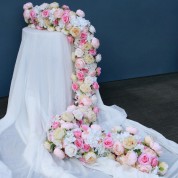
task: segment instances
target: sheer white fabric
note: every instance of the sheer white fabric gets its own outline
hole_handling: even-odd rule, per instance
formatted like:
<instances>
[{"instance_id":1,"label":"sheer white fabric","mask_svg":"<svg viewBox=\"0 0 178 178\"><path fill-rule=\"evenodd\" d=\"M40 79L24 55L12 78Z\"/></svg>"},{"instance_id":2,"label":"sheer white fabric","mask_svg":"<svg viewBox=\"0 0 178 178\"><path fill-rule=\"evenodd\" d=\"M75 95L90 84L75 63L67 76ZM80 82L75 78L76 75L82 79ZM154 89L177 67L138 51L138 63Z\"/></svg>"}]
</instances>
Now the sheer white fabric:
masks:
<instances>
[{"instance_id":1,"label":"sheer white fabric","mask_svg":"<svg viewBox=\"0 0 178 178\"><path fill-rule=\"evenodd\" d=\"M96 177L108 178L112 176L115 178L155 178L159 176L142 173L133 168L119 165L119 163L107 158L102 158L98 159L97 163L93 165L85 165L74 159L59 161L52 155L46 151L43 145L51 116L62 113L68 105L72 103L72 99L71 82L70 77L73 69L71 59L71 47L67 41L67 38L62 33L54 32L40 31L24 27L23 31L22 40L16 63L10 91L7 114L0 122L0 177L3 178L80 178L98 178ZM145 127L136 122L126 119L127 116L124 110L116 106L109 107L104 105L99 93L97 93L98 101L98 105L101 111L99 116L98 121L105 129L109 129L115 125L132 125L137 127L142 135L150 134L164 147L165 153L161 158L169 163L169 171L165 178L178 178L178 145L174 142L168 140L156 131Z\"/></svg>"}]
</instances>

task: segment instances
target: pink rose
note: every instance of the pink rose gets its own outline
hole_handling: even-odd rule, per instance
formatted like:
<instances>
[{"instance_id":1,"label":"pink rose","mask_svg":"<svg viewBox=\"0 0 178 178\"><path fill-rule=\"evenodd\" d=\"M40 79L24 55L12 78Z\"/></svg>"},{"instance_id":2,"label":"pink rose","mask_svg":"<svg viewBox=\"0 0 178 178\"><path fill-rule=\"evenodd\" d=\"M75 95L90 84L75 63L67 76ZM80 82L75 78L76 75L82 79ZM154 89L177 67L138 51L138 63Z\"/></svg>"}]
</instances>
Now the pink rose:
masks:
<instances>
[{"instance_id":1,"label":"pink rose","mask_svg":"<svg viewBox=\"0 0 178 178\"><path fill-rule=\"evenodd\" d=\"M69 7L70 6L65 5L62 6L63 9L67 9L68 11Z\"/></svg>"},{"instance_id":2,"label":"pink rose","mask_svg":"<svg viewBox=\"0 0 178 178\"><path fill-rule=\"evenodd\" d=\"M135 164L137 161L137 154L133 151L129 151L128 153L127 151L126 157L126 161L127 165L131 166L135 165Z\"/></svg>"},{"instance_id":3,"label":"pink rose","mask_svg":"<svg viewBox=\"0 0 178 178\"><path fill-rule=\"evenodd\" d=\"M78 71L76 75L79 80L83 80L84 78L84 72L82 71Z\"/></svg>"},{"instance_id":4,"label":"pink rose","mask_svg":"<svg viewBox=\"0 0 178 178\"><path fill-rule=\"evenodd\" d=\"M67 130L71 129L75 126L73 125L75 124L71 123L67 122L69 123L65 122L62 124L61 123L61 127Z\"/></svg>"},{"instance_id":5,"label":"pink rose","mask_svg":"<svg viewBox=\"0 0 178 178\"><path fill-rule=\"evenodd\" d=\"M75 67L78 69L80 69L84 68L85 64L84 60L82 58L78 58L75 63Z\"/></svg>"},{"instance_id":6,"label":"pink rose","mask_svg":"<svg viewBox=\"0 0 178 178\"><path fill-rule=\"evenodd\" d=\"M137 165L137 169L142 172L149 173L151 172L152 168L150 165Z\"/></svg>"},{"instance_id":7,"label":"pink rose","mask_svg":"<svg viewBox=\"0 0 178 178\"><path fill-rule=\"evenodd\" d=\"M154 167L158 166L158 164L159 162L157 157L153 157L155 158L152 158L151 162L151 166Z\"/></svg>"},{"instance_id":8,"label":"pink rose","mask_svg":"<svg viewBox=\"0 0 178 178\"><path fill-rule=\"evenodd\" d=\"M84 40L86 40L88 35L86 32L82 32L80 35L80 38Z\"/></svg>"},{"instance_id":9,"label":"pink rose","mask_svg":"<svg viewBox=\"0 0 178 178\"><path fill-rule=\"evenodd\" d=\"M58 20L57 19L53 21L53 23L56 27L58 24Z\"/></svg>"},{"instance_id":10,"label":"pink rose","mask_svg":"<svg viewBox=\"0 0 178 178\"><path fill-rule=\"evenodd\" d=\"M139 156L138 161L138 163L142 165L150 165L151 163L151 159L150 155L143 153Z\"/></svg>"},{"instance_id":11,"label":"pink rose","mask_svg":"<svg viewBox=\"0 0 178 178\"><path fill-rule=\"evenodd\" d=\"M150 146L159 156L162 152L162 148L159 144L155 142L151 142L150 145Z\"/></svg>"},{"instance_id":12,"label":"pink rose","mask_svg":"<svg viewBox=\"0 0 178 178\"><path fill-rule=\"evenodd\" d=\"M94 107L93 110L95 114L98 114L99 112L99 108L98 107Z\"/></svg>"},{"instance_id":13,"label":"pink rose","mask_svg":"<svg viewBox=\"0 0 178 178\"><path fill-rule=\"evenodd\" d=\"M68 14L63 14L62 17L63 24L64 22L65 24L69 22L69 15Z\"/></svg>"},{"instance_id":14,"label":"pink rose","mask_svg":"<svg viewBox=\"0 0 178 178\"><path fill-rule=\"evenodd\" d=\"M90 49L89 51L89 55L90 54L94 56L96 55L96 50L94 49Z\"/></svg>"},{"instance_id":15,"label":"pink rose","mask_svg":"<svg viewBox=\"0 0 178 178\"><path fill-rule=\"evenodd\" d=\"M59 127L60 123L55 121L55 122L52 123L52 128L55 129Z\"/></svg>"},{"instance_id":16,"label":"pink rose","mask_svg":"<svg viewBox=\"0 0 178 178\"><path fill-rule=\"evenodd\" d=\"M156 157L158 155L154 152L156 151L154 151L148 147L145 146L143 152L144 153L145 153L151 156L152 157Z\"/></svg>"},{"instance_id":17,"label":"pink rose","mask_svg":"<svg viewBox=\"0 0 178 178\"><path fill-rule=\"evenodd\" d=\"M81 103L85 106L90 106L92 103L92 101L89 97L85 96L87 97L83 97L81 101Z\"/></svg>"},{"instance_id":18,"label":"pink rose","mask_svg":"<svg viewBox=\"0 0 178 178\"><path fill-rule=\"evenodd\" d=\"M101 126L97 124L92 124L91 127L92 129L100 131L102 130Z\"/></svg>"},{"instance_id":19,"label":"pink rose","mask_svg":"<svg viewBox=\"0 0 178 178\"><path fill-rule=\"evenodd\" d=\"M119 156L123 154L124 152L124 148L122 144L120 143L122 142L116 141L113 146L113 152L117 155Z\"/></svg>"},{"instance_id":20,"label":"pink rose","mask_svg":"<svg viewBox=\"0 0 178 178\"><path fill-rule=\"evenodd\" d=\"M126 127L126 131L129 132L129 133L134 135L137 134L138 130L136 128L129 126L130 127Z\"/></svg>"},{"instance_id":21,"label":"pink rose","mask_svg":"<svg viewBox=\"0 0 178 178\"><path fill-rule=\"evenodd\" d=\"M80 42L80 46L84 46L82 45L86 44L87 40L86 42L86 39L81 39Z\"/></svg>"},{"instance_id":22,"label":"pink rose","mask_svg":"<svg viewBox=\"0 0 178 178\"><path fill-rule=\"evenodd\" d=\"M46 9L47 10L43 10L42 13L42 17L46 18L50 16L49 15L50 11Z\"/></svg>"},{"instance_id":23,"label":"pink rose","mask_svg":"<svg viewBox=\"0 0 178 178\"><path fill-rule=\"evenodd\" d=\"M61 159L61 160L65 158L65 156L64 152L60 149L59 148L55 148L54 151L54 155L60 159Z\"/></svg>"},{"instance_id":24,"label":"pink rose","mask_svg":"<svg viewBox=\"0 0 178 178\"><path fill-rule=\"evenodd\" d=\"M89 152L90 148L91 147L87 144L85 144L83 145L83 149L85 152Z\"/></svg>"},{"instance_id":25,"label":"pink rose","mask_svg":"<svg viewBox=\"0 0 178 178\"><path fill-rule=\"evenodd\" d=\"M77 83L73 83L72 85L72 89L74 92L78 90L79 87Z\"/></svg>"},{"instance_id":26,"label":"pink rose","mask_svg":"<svg viewBox=\"0 0 178 178\"><path fill-rule=\"evenodd\" d=\"M81 10L80 9L76 11L76 14L81 17L85 17L85 13Z\"/></svg>"},{"instance_id":27,"label":"pink rose","mask_svg":"<svg viewBox=\"0 0 178 178\"><path fill-rule=\"evenodd\" d=\"M97 49L100 45L100 43L98 39L94 37L93 38L91 43L93 47Z\"/></svg>"},{"instance_id":28,"label":"pink rose","mask_svg":"<svg viewBox=\"0 0 178 178\"><path fill-rule=\"evenodd\" d=\"M23 9L25 10L29 9L33 7L33 4L31 2L27 2L29 3L24 4Z\"/></svg>"},{"instance_id":29,"label":"pink rose","mask_svg":"<svg viewBox=\"0 0 178 178\"><path fill-rule=\"evenodd\" d=\"M87 131L89 127L88 125L83 125L85 124L81 125L81 128L85 131Z\"/></svg>"},{"instance_id":30,"label":"pink rose","mask_svg":"<svg viewBox=\"0 0 178 178\"><path fill-rule=\"evenodd\" d=\"M30 17L30 11L29 10L25 10L23 14L23 15L25 19L29 19Z\"/></svg>"},{"instance_id":31,"label":"pink rose","mask_svg":"<svg viewBox=\"0 0 178 178\"><path fill-rule=\"evenodd\" d=\"M71 36L67 36L68 42L71 44L73 44L74 40L75 39Z\"/></svg>"},{"instance_id":32,"label":"pink rose","mask_svg":"<svg viewBox=\"0 0 178 178\"><path fill-rule=\"evenodd\" d=\"M83 140L81 139L75 139L77 140L73 143L78 147L76 148L80 148L80 150L83 146Z\"/></svg>"},{"instance_id":33,"label":"pink rose","mask_svg":"<svg viewBox=\"0 0 178 178\"><path fill-rule=\"evenodd\" d=\"M33 9L32 11L31 9L30 14L31 19L34 19L36 17L36 13Z\"/></svg>"},{"instance_id":34,"label":"pink rose","mask_svg":"<svg viewBox=\"0 0 178 178\"><path fill-rule=\"evenodd\" d=\"M79 131L74 131L74 135L76 138L80 138L82 134L82 132L78 130Z\"/></svg>"},{"instance_id":35,"label":"pink rose","mask_svg":"<svg viewBox=\"0 0 178 178\"><path fill-rule=\"evenodd\" d=\"M39 26L36 26L36 29L41 30L43 30L43 28Z\"/></svg>"},{"instance_id":36,"label":"pink rose","mask_svg":"<svg viewBox=\"0 0 178 178\"><path fill-rule=\"evenodd\" d=\"M56 18L61 18L64 12L62 9L57 9L56 11L55 9L54 16Z\"/></svg>"},{"instance_id":37,"label":"pink rose","mask_svg":"<svg viewBox=\"0 0 178 178\"><path fill-rule=\"evenodd\" d=\"M101 73L101 68L99 66L96 70L98 77Z\"/></svg>"},{"instance_id":38,"label":"pink rose","mask_svg":"<svg viewBox=\"0 0 178 178\"><path fill-rule=\"evenodd\" d=\"M112 148L113 144L113 141L111 137L106 137L104 140L104 147L109 149Z\"/></svg>"},{"instance_id":39,"label":"pink rose","mask_svg":"<svg viewBox=\"0 0 178 178\"><path fill-rule=\"evenodd\" d=\"M94 82L93 84L93 88L96 90L100 89L99 88L99 86L97 82Z\"/></svg>"}]
</instances>

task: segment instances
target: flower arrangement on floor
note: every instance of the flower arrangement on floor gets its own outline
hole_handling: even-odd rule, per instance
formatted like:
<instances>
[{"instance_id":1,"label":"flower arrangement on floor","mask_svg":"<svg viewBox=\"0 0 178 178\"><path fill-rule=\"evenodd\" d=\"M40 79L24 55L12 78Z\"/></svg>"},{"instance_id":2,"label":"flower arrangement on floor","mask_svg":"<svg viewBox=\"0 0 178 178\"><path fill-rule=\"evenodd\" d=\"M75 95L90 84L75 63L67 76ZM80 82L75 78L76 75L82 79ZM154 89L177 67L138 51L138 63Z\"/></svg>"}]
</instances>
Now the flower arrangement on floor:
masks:
<instances>
[{"instance_id":1,"label":"flower arrangement on floor","mask_svg":"<svg viewBox=\"0 0 178 178\"><path fill-rule=\"evenodd\" d=\"M72 52L72 61L74 62L75 70L71 77L72 81L72 89L75 93L75 100L73 105L69 106L65 112L61 116L56 116L52 119L50 128L47 134L47 139L44 144L46 149L61 159L74 157L85 163L90 164L95 163L98 157L109 157L117 161L121 164L132 166L143 172L163 175L167 172L168 166L165 162L160 162L159 157L162 152L161 150L161 146L149 136L142 138L139 136L136 128L132 127L123 128L120 126L115 127L109 132L104 131L100 126L96 124L97 116L99 109L97 106L97 101L96 92L99 88L97 81L97 76L99 76L101 72L101 68L97 67L97 63L101 61L101 55L96 53L100 44L98 39L94 37L95 29L85 17L85 13L81 10L77 10L76 12L71 11L68 6L65 5L60 8L58 3L55 2L50 4L44 3L39 6L35 6L31 3L26 3L24 6L24 16L25 22L29 24L29 27L40 30L57 31L61 32L66 35L69 42L74 48L74 52Z\"/></svg>"}]
</instances>

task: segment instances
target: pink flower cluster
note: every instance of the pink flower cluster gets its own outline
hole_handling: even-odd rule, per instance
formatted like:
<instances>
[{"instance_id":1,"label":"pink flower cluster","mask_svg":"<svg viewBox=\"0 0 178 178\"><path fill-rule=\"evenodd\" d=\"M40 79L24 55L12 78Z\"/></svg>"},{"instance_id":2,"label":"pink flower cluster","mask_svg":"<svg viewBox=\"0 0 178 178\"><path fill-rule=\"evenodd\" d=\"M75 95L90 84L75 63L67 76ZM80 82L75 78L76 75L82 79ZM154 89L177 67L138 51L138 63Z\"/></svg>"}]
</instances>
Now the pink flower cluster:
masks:
<instances>
[{"instance_id":1,"label":"pink flower cluster","mask_svg":"<svg viewBox=\"0 0 178 178\"><path fill-rule=\"evenodd\" d=\"M74 157L86 163L91 164L95 162L98 157L108 156L121 164L125 164L134 167L143 172L164 175L168 168L167 164L159 161L159 156L162 152L160 145L149 136L142 139L137 135L138 131L135 127L126 127L125 131L120 127L116 127L111 130L111 132L107 133L98 125L94 124L97 120L97 114L99 113L99 109L97 106L97 101L96 92L99 88L99 84L97 82L97 78L101 73L101 68L97 67L97 63L101 61L101 55L97 53L100 43L98 39L93 35L96 31L89 21L84 18L85 14L82 10L78 10L75 12L71 11L68 6L64 5L60 8L58 3L55 2L50 4L44 3L39 6L35 6L31 3L26 3L23 8L24 10L24 18L29 27L40 30L57 31L66 35L69 43L74 45L74 50L72 53L72 61L74 62L75 72L71 75L72 85L72 89L75 94L75 99L73 104L67 108L67 109L62 115L54 117L52 121L51 126L47 134L47 139L44 144L45 148L61 159Z\"/></svg>"}]
</instances>

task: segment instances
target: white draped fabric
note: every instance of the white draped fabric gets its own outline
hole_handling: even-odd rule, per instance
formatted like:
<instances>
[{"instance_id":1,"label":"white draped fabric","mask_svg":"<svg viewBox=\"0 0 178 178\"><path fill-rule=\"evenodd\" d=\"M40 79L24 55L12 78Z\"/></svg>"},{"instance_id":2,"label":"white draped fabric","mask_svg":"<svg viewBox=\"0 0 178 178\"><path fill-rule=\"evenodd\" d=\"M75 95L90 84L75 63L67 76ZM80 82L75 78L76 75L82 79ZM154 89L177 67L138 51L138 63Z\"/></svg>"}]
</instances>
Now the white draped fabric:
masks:
<instances>
[{"instance_id":1,"label":"white draped fabric","mask_svg":"<svg viewBox=\"0 0 178 178\"><path fill-rule=\"evenodd\" d=\"M0 178L85 178L98 178L96 177L108 178L112 176L115 178L157 178L158 176L140 172L133 168L119 165L119 163L107 158L101 158L93 165L83 165L77 160L73 159L61 161L49 153L43 146L50 120L53 115L60 114L65 111L68 105L72 104L72 99L71 82L70 78L73 68L71 58L71 53L72 49L67 40L66 36L58 32L54 32L40 31L24 27L23 31L22 40L16 63L10 91L7 114L0 122ZM127 116L124 110L116 106L109 107L104 105L102 101L99 93L97 93L98 101L98 105L100 109L100 114L97 121L106 129L110 129L112 126L120 124L124 126L128 125L132 125L138 128L143 136L147 134L152 135L163 147L165 151L161 159L169 163L169 170L165 178L178 178L178 144L167 139L157 132L151 129L145 127L136 122L126 119Z\"/></svg>"}]
</instances>

